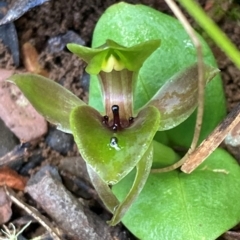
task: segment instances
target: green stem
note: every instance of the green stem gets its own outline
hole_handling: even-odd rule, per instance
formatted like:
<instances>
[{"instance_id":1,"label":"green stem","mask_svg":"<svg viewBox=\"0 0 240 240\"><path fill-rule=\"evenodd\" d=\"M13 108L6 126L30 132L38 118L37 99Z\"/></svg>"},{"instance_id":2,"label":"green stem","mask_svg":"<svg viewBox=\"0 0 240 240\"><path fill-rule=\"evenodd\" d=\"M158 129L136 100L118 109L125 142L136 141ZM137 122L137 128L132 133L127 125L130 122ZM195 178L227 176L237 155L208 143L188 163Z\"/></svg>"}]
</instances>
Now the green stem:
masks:
<instances>
[{"instance_id":1,"label":"green stem","mask_svg":"<svg viewBox=\"0 0 240 240\"><path fill-rule=\"evenodd\" d=\"M213 40L225 53L233 62L237 67L240 67L240 53L236 46L235 46L227 36L215 23L212 19L208 17L206 13L203 10L195 1L189 0L179 0L180 3L188 12L195 20L206 32Z\"/></svg>"}]
</instances>

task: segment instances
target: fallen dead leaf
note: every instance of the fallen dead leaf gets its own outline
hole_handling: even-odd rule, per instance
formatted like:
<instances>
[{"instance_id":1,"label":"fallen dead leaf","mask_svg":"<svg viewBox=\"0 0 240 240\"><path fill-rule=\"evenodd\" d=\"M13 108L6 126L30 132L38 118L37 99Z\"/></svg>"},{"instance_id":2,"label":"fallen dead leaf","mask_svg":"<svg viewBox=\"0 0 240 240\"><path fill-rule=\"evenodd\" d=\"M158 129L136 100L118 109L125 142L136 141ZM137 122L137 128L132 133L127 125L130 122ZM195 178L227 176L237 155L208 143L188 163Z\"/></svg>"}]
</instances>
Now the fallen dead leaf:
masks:
<instances>
[{"instance_id":1,"label":"fallen dead leaf","mask_svg":"<svg viewBox=\"0 0 240 240\"><path fill-rule=\"evenodd\" d=\"M25 187L27 182L27 178L24 177L18 174L17 172L6 166L5 166L1 168L0 169L0 186L4 186L6 185L11 188L18 190L24 190Z\"/></svg>"},{"instance_id":2,"label":"fallen dead leaf","mask_svg":"<svg viewBox=\"0 0 240 240\"><path fill-rule=\"evenodd\" d=\"M39 56L36 49L31 43L27 42L22 46L22 48L23 60L25 68L26 68L28 72L30 72L41 75L47 77L48 77L49 73L44 69L41 67L38 61Z\"/></svg>"}]
</instances>

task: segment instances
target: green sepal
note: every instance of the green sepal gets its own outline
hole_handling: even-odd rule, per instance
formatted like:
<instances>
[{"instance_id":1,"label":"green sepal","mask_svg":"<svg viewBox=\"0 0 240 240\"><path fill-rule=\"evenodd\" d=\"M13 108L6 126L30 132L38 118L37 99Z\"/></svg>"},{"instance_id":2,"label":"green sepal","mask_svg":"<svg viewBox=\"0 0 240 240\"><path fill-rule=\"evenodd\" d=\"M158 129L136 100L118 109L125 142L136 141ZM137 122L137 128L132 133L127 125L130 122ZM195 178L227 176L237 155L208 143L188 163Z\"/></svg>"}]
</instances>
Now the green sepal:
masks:
<instances>
[{"instance_id":1,"label":"green sepal","mask_svg":"<svg viewBox=\"0 0 240 240\"><path fill-rule=\"evenodd\" d=\"M70 113L74 108L78 106L85 105L85 103L72 93L65 88L60 85L52 80L39 75L31 74L28 73L24 74L17 74L12 76L7 80L17 85L18 88L22 91L25 96L37 111L42 115L51 123L55 124L59 130L69 133L71 133L69 122Z\"/></svg>"},{"instance_id":2,"label":"green sepal","mask_svg":"<svg viewBox=\"0 0 240 240\"><path fill-rule=\"evenodd\" d=\"M100 47L95 49L86 47L73 43L67 44L68 49L89 64L85 70L90 74L96 75L102 70L107 72L113 70L107 66L112 64L112 67L116 70L121 70L125 68L131 71L138 71L141 67L143 63L160 45L160 39L147 41L131 47L125 47L113 41L108 39L104 45Z\"/></svg>"},{"instance_id":3,"label":"green sepal","mask_svg":"<svg viewBox=\"0 0 240 240\"><path fill-rule=\"evenodd\" d=\"M152 106L147 107L140 112L130 127L115 132L103 123L102 124L103 118L96 110L89 106L80 106L73 110L70 116L70 125L79 150L83 158L101 178L105 182L112 185L115 184L128 174L137 164L148 149L158 128L160 120L160 115L158 110ZM117 138L118 142L114 146L110 142L112 137Z\"/></svg>"},{"instance_id":4,"label":"green sepal","mask_svg":"<svg viewBox=\"0 0 240 240\"><path fill-rule=\"evenodd\" d=\"M160 132L166 130L173 128L181 123L189 117L193 112L197 106L198 102L198 67L197 63L192 65L177 73L166 82L153 97L146 105L150 105L154 106L160 110L161 116L161 120L159 128ZM217 68L204 64L204 83L206 84L216 76L219 71Z\"/></svg>"}]
</instances>

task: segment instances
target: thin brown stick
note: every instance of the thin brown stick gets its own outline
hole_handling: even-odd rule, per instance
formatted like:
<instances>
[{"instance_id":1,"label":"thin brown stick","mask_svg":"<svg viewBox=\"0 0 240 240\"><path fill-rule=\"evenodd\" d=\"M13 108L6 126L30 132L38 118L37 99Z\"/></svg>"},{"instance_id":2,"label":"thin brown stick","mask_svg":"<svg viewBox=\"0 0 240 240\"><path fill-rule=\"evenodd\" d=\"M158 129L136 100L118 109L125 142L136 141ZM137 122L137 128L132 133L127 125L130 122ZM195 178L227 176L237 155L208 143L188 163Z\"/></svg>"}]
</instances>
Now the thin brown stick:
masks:
<instances>
[{"instance_id":1,"label":"thin brown stick","mask_svg":"<svg viewBox=\"0 0 240 240\"><path fill-rule=\"evenodd\" d=\"M61 240L61 239L55 229L53 228L51 223L43 216L36 210L29 206L25 203L23 202L15 196L14 192L9 188L5 187L5 189L6 193L13 202L17 205L24 210L41 224L52 236L55 240Z\"/></svg>"},{"instance_id":2,"label":"thin brown stick","mask_svg":"<svg viewBox=\"0 0 240 240\"><path fill-rule=\"evenodd\" d=\"M204 80L204 65L203 58L202 47L201 43L194 30L182 12L177 5L173 0L165 0L169 7L170 7L174 14L182 24L192 41L197 51L198 69L198 105L197 116L194 134L190 149L189 149L188 153L193 152L197 145L200 134L202 123L204 108L204 85L205 87Z\"/></svg>"},{"instance_id":3,"label":"thin brown stick","mask_svg":"<svg viewBox=\"0 0 240 240\"><path fill-rule=\"evenodd\" d=\"M190 173L198 167L221 143L229 132L240 122L240 104L238 104L229 114L224 120L224 121L217 126L213 132L209 135L207 139L205 139L195 151L189 154L188 158L189 157L187 161L182 165L181 170L186 173Z\"/></svg>"},{"instance_id":4,"label":"thin brown stick","mask_svg":"<svg viewBox=\"0 0 240 240\"><path fill-rule=\"evenodd\" d=\"M0 166L4 166L6 165L11 166L15 164L20 160L25 157L27 157L29 156L29 152L28 149L32 146L28 143L21 143L21 144L17 146L11 151L5 155L0 158Z\"/></svg>"}]
</instances>

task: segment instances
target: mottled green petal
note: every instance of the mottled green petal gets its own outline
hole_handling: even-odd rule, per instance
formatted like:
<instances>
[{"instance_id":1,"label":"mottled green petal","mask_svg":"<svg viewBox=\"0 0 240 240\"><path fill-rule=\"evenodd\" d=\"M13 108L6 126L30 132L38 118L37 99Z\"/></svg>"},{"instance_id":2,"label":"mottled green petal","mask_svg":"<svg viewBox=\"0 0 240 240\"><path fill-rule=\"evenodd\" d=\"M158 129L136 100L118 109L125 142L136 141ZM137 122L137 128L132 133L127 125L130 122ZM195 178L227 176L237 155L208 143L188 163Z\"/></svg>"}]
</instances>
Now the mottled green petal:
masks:
<instances>
[{"instance_id":1,"label":"mottled green petal","mask_svg":"<svg viewBox=\"0 0 240 240\"><path fill-rule=\"evenodd\" d=\"M70 113L74 108L78 106L85 105L85 103L72 93L65 88L55 82L54 81L39 75L30 74L26 73L27 74L18 74L11 76L8 80L16 84L36 110L42 115L50 122L57 125L58 129L62 131L70 133L71 132L69 122Z\"/></svg>"},{"instance_id":2,"label":"mottled green petal","mask_svg":"<svg viewBox=\"0 0 240 240\"><path fill-rule=\"evenodd\" d=\"M178 125L185 120L192 114L196 107L198 103L198 68L197 64L195 64L176 74L163 85L163 86L146 105L152 105L159 109L161 116L161 120L159 129L161 131L170 129ZM205 83L209 82L210 80L214 78L219 71L217 68L212 67L208 65L204 65L204 72Z\"/></svg>"}]
</instances>

